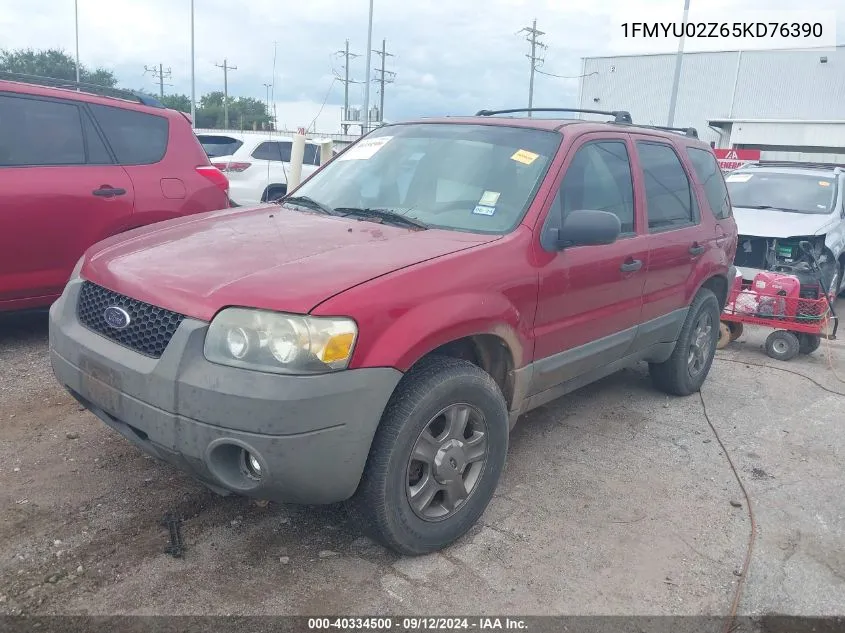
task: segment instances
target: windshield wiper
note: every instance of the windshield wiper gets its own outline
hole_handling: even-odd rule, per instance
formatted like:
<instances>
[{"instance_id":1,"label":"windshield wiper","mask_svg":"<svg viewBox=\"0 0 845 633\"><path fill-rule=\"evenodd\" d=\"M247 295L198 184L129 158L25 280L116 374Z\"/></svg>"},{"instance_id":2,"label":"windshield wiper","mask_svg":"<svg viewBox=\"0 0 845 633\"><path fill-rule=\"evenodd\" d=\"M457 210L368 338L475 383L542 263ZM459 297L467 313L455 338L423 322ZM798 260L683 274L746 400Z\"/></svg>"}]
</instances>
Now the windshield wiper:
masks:
<instances>
[{"instance_id":1,"label":"windshield wiper","mask_svg":"<svg viewBox=\"0 0 845 633\"><path fill-rule=\"evenodd\" d=\"M759 210L777 210L786 212L801 213L812 213L811 211L807 211L798 209L787 208L768 205L737 205L738 207Z\"/></svg>"},{"instance_id":2,"label":"windshield wiper","mask_svg":"<svg viewBox=\"0 0 845 633\"><path fill-rule=\"evenodd\" d=\"M332 208L308 196L292 196L281 199L278 203L288 203L300 206L305 208L314 210L331 215L338 215L338 213Z\"/></svg>"},{"instance_id":3,"label":"windshield wiper","mask_svg":"<svg viewBox=\"0 0 845 633\"><path fill-rule=\"evenodd\" d=\"M363 218L377 218L386 222L422 229L427 229L428 225L419 220L390 209L373 208L339 207L334 210L339 213L344 217L349 216Z\"/></svg>"}]
</instances>

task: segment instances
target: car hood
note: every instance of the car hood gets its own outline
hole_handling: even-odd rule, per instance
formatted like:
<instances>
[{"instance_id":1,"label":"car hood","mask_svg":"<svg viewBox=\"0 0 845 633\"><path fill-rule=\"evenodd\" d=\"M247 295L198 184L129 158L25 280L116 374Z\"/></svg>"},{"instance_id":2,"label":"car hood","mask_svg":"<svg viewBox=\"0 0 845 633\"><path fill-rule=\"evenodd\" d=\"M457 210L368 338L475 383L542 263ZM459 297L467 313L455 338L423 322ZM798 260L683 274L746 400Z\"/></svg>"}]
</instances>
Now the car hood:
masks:
<instances>
[{"instance_id":1,"label":"car hood","mask_svg":"<svg viewBox=\"0 0 845 633\"><path fill-rule=\"evenodd\" d=\"M833 223L834 218L830 215L796 213L767 209L753 209L738 207L733 207L733 213L737 226L739 235L773 238L786 238L790 237L820 235L826 233Z\"/></svg>"},{"instance_id":2,"label":"car hood","mask_svg":"<svg viewBox=\"0 0 845 633\"><path fill-rule=\"evenodd\" d=\"M119 293L202 320L210 320L222 307L237 305L306 314L324 300L351 287L402 268L497 239L493 236L432 229L421 231L288 209L274 204L253 209L225 210L162 223L102 242L89 252L81 272L82 277Z\"/></svg>"}]
</instances>

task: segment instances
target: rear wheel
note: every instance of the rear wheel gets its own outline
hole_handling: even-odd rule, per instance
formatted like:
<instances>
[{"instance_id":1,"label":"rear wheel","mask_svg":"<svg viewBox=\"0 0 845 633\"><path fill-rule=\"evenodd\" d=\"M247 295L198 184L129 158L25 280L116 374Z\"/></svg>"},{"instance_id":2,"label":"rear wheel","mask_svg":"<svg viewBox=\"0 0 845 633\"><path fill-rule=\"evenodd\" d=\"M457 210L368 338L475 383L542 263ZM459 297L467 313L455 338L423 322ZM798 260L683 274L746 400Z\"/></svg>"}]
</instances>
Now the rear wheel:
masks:
<instances>
[{"instance_id":1,"label":"rear wheel","mask_svg":"<svg viewBox=\"0 0 845 633\"><path fill-rule=\"evenodd\" d=\"M729 322L728 327L730 331L730 341L732 342L738 339L742 335L744 328L742 323L736 322Z\"/></svg>"},{"instance_id":2,"label":"rear wheel","mask_svg":"<svg viewBox=\"0 0 845 633\"><path fill-rule=\"evenodd\" d=\"M266 189L262 197L262 202L273 202L285 196L287 192L287 185L279 184L269 185Z\"/></svg>"},{"instance_id":3,"label":"rear wheel","mask_svg":"<svg viewBox=\"0 0 845 633\"><path fill-rule=\"evenodd\" d=\"M506 403L497 384L486 372L466 361L444 357L433 357L422 361L403 378L389 402L375 436L360 485L350 504L365 531L385 545L402 554L416 555L442 549L467 532L483 513L492 497L505 463L508 440L508 415Z\"/></svg>"},{"instance_id":4,"label":"rear wheel","mask_svg":"<svg viewBox=\"0 0 845 633\"><path fill-rule=\"evenodd\" d=\"M727 347L732 340L730 327L728 323L724 321L720 323L719 330L719 335L717 343L716 348L721 350Z\"/></svg>"},{"instance_id":5,"label":"rear wheel","mask_svg":"<svg viewBox=\"0 0 845 633\"><path fill-rule=\"evenodd\" d=\"M675 395L688 395L699 390L709 372L715 353L718 336L720 306L714 293L707 289L701 289L693 301L691 305L672 354L667 361L660 363L651 363L649 367L653 383L659 390Z\"/></svg>"},{"instance_id":6,"label":"rear wheel","mask_svg":"<svg viewBox=\"0 0 845 633\"><path fill-rule=\"evenodd\" d=\"M765 345L767 355L774 359L784 361L788 361L797 356L800 350L800 344L798 336L791 332L784 330L776 330L767 337Z\"/></svg>"},{"instance_id":7,"label":"rear wheel","mask_svg":"<svg viewBox=\"0 0 845 633\"><path fill-rule=\"evenodd\" d=\"M813 335L804 333L798 334L799 346L799 352L802 354L808 354L812 353L818 349L821 343L821 337L817 335Z\"/></svg>"}]
</instances>

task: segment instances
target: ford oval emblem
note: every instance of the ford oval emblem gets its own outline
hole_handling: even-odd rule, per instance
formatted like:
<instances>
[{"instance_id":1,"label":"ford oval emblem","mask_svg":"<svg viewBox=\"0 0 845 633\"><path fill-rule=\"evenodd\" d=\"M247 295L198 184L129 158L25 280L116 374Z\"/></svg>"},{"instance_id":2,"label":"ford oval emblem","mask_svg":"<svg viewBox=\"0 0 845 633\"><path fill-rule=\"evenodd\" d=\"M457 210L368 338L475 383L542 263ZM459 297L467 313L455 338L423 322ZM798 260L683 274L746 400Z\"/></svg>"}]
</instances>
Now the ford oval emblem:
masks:
<instances>
[{"instance_id":1,"label":"ford oval emblem","mask_svg":"<svg viewBox=\"0 0 845 633\"><path fill-rule=\"evenodd\" d=\"M130 324L131 320L130 316L127 311L117 306L109 306L104 311L103 316L106 324L112 328L121 330L125 328Z\"/></svg>"}]
</instances>

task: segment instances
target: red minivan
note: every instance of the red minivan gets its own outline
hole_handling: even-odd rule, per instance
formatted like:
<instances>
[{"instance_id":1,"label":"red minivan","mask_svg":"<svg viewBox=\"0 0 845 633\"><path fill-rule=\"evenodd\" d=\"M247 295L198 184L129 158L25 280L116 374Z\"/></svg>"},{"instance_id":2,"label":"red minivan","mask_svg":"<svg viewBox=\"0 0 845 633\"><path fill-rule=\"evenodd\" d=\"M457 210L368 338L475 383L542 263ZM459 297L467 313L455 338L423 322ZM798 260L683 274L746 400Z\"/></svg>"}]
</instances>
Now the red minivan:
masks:
<instances>
[{"instance_id":1,"label":"red minivan","mask_svg":"<svg viewBox=\"0 0 845 633\"><path fill-rule=\"evenodd\" d=\"M60 295L78 258L94 243L127 230L171 218L228 207L228 179L212 166L192 130L190 120L182 113L164 108L156 100L126 92L64 82L63 87L39 85L53 81L4 73L0 75L0 311L46 307Z\"/></svg>"}]
</instances>

